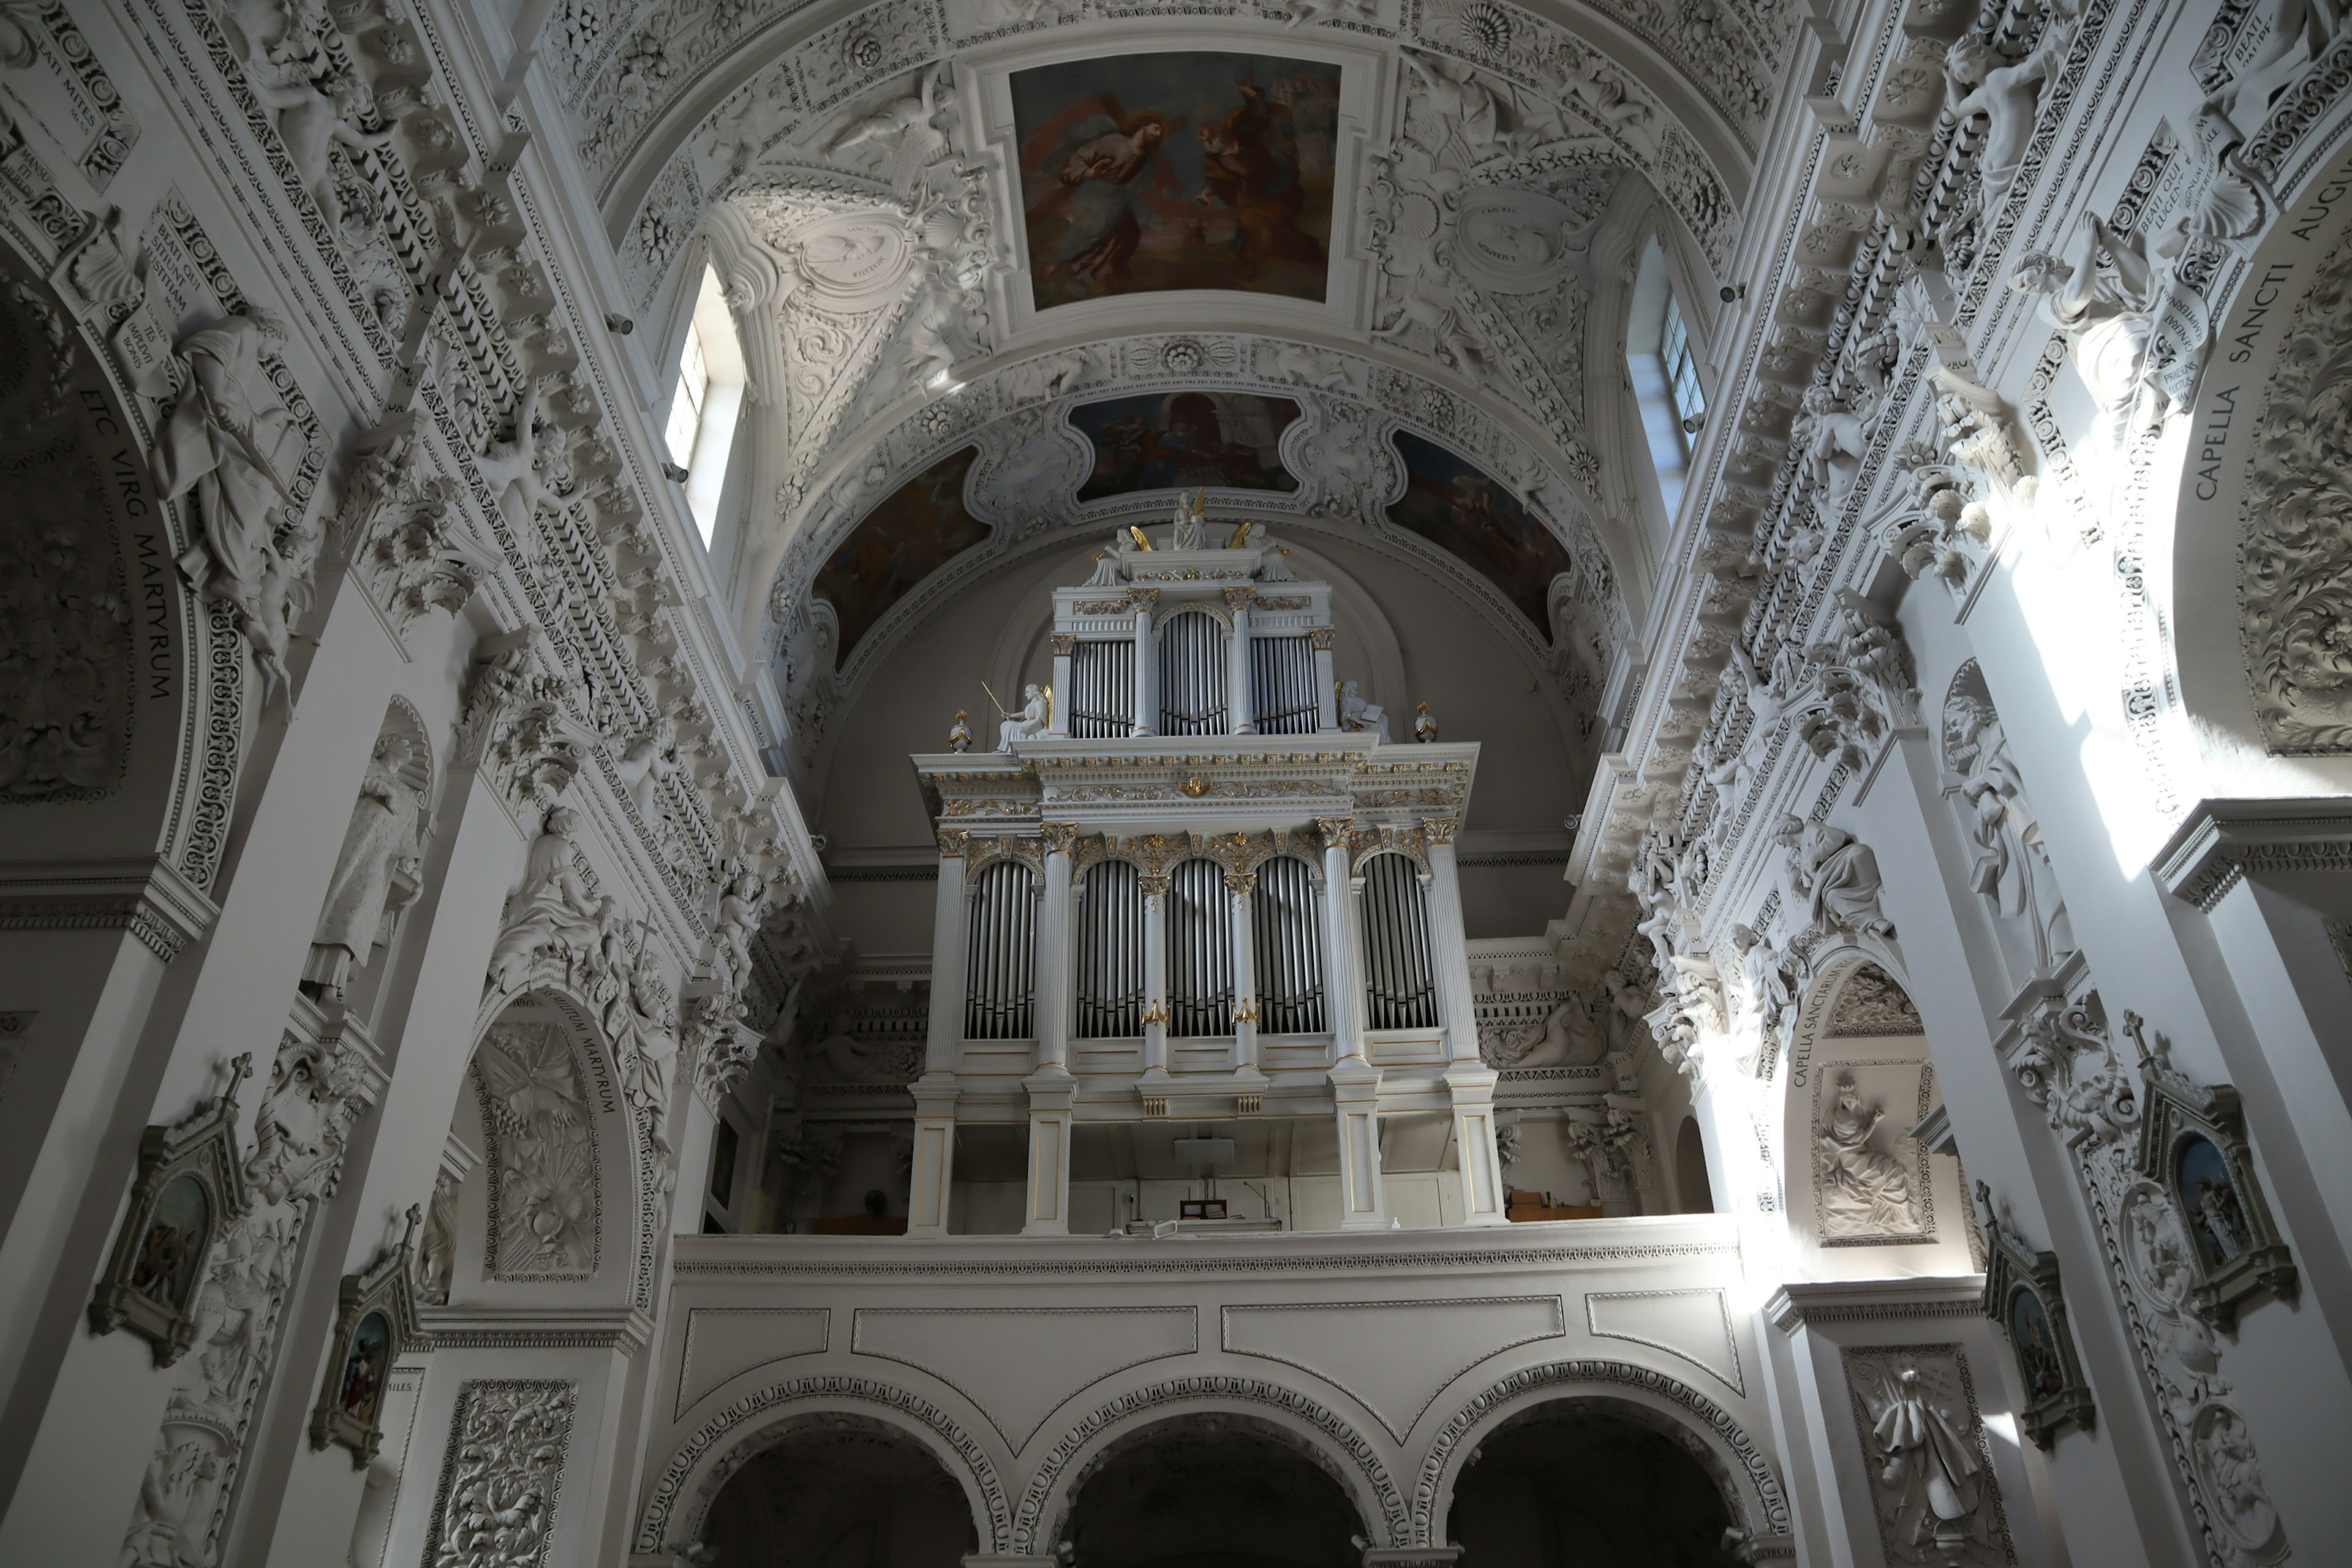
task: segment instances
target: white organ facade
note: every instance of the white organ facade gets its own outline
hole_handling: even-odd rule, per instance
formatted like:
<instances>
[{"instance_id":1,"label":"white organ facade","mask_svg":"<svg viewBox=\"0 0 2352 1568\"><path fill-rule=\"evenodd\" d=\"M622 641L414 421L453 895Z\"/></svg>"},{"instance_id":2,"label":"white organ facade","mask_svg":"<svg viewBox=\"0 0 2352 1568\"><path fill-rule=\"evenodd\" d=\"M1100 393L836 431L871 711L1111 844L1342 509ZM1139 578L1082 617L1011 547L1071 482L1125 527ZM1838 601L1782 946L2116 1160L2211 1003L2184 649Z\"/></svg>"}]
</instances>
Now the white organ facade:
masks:
<instances>
[{"instance_id":1,"label":"white organ facade","mask_svg":"<svg viewBox=\"0 0 2352 1568\"><path fill-rule=\"evenodd\" d=\"M1328 584L1297 580L1279 545L1182 549L1146 545L1106 556L1087 585L1054 589L1054 711L1038 735L1007 725L999 751L915 757L940 851L930 994L963 997L961 1008L933 1006L917 1105L909 1235L955 1233L955 1130L1025 1120L1028 1146L1022 1233L1070 1234L1077 1143L1121 1122L1328 1118L1308 1142L1337 1151L1337 1171L1304 1178L1266 1170L1282 1193L1241 1187L1222 1218L1307 1228L1386 1228L1378 1115L1410 1110L1445 1117L1446 1179L1433 1195L1446 1224L1504 1224L1505 1199L1493 1131L1495 1073L1481 1061L1454 844L1476 772L1476 745L1396 745L1339 725ZM1140 1190L1095 1193L1119 1224L1178 1221L1142 1205Z\"/></svg>"},{"instance_id":2,"label":"white organ facade","mask_svg":"<svg viewBox=\"0 0 2352 1568\"><path fill-rule=\"evenodd\" d=\"M0 1566L156 1568L2275 1568L2352 1557L2352 37L2336 0L12 0L0 5Z\"/></svg>"}]
</instances>

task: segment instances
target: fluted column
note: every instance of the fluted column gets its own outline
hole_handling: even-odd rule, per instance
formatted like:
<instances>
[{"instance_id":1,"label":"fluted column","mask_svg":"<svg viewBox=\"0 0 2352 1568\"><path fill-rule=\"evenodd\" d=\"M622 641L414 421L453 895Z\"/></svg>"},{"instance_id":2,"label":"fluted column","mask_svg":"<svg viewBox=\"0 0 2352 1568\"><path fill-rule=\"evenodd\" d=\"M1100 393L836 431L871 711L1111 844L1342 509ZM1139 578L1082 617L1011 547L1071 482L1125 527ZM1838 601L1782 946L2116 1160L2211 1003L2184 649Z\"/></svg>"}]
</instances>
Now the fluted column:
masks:
<instances>
[{"instance_id":1,"label":"fluted column","mask_svg":"<svg viewBox=\"0 0 2352 1568\"><path fill-rule=\"evenodd\" d=\"M1055 634L1051 638L1054 654L1048 734L1062 738L1068 734L1068 714L1071 696L1072 667L1076 639L1075 635Z\"/></svg>"},{"instance_id":2,"label":"fluted column","mask_svg":"<svg viewBox=\"0 0 2352 1568\"><path fill-rule=\"evenodd\" d=\"M1034 1062L1039 1068L1066 1069L1072 1005L1075 929L1072 918L1072 850L1077 831L1073 825L1047 823L1044 827L1045 849L1037 934L1034 1015L1036 1038Z\"/></svg>"},{"instance_id":3,"label":"fluted column","mask_svg":"<svg viewBox=\"0 0 2352 1568\"><path fill-rule=\"evenodd\" d=\"M1337 731L1339 728L1337 697L1337 682L1334 647L1336 633L1332 627L1318 627L1310 630L1318 698L1318 730L1325 732Z\"/></svg>"},{"instance_id":4,"label":"fluted column","mask_svg":"<svg viewBox=\"0 0 2352 1568\"><path fill-rule=\"evenodd\" d=\"M1135 613L1135 647L1134 669L1135 693L1132 734L1139 737L1155 734L1157 712L1156 643L1153 632L1153 612L1150 601L1138 603Z\"/></svg>"},{"instance_id":5,"label":"fluted column","mask_svg":"<svg viewBox=\"0 0 2352 1568\"><path fill-rule=\"evenodd\" d=\"M1034 1013L1036 1032L1035 1069L1024 1082L1029 1095L1029 1156L1024 1234L1059 1235L1067 1233L1068 1154L1075 1082L1067 1068L1072 998L1075 923L1072 918L1072 852L1077 831L1072 824L1047 823L1042 827L1045 849L1038 924Z\"/></svg>"},{"instance_id":6,"label":"fluted column","mask_svg":"<svg viewBox=\"0 0 2352 1568\"><path fill-rule=\"evenodd\" d=\"M1323 859L1327 1015L1332 1035L1334 1060L1362 1054L1360 1020L1362 1015L1362 963L1356 936L1358 888L1352 876L1349 841L1350 825L1347 819L1321 819L1318 824L1324 841Z\"/></svg>"},{"instance_id":7,"label":"fluted column","mask_svg":"<svg viewBox=\"0 0 2352 1568\"><path fill-rule=\"evenodd\" d=\"M1224 879L1231 901L1232 959L1236 1069L1244 1078L1257 1071L1259 1013L1254 963L1253 917L1253 893L1257 880L1255 873L1227 872Z\"/></svg>"},{"instance_id":8,"label":"fluted column","mask_svg":"<svg viewBox=\"0 0 2352 1568\"><path fill-rule=\"evenodd\" d=\"M1229 705L1234 734L1256 733L1251 688L1251 661L1250 649L1251 618L1248 605L1249 589L1227 590L1228 602L1232 605L1232 632L1229 641Z\"/></svg>"},{"instance_id":9,"label":"fluted column","mask_svg":"<svg viewBox=\"0 0 2352 1568\"><path fill-rule=\"evenodd\" d=\"M1144 959L1146 994L1143 1018L1143 1075L1139 1089L1149 1110L1156 1091L1163 1102L1169 1073L1167 940L1167 905L1171 879L1164 872L1139 877L1145 912Z\"/></svg>"},{"instance_id":10,"label":"fluted column","mask_svg":"<svg viewBox=\"0 0 2352 1568\"><path fill-rule=\"evenodd\" d=\"M1441 1021L1446 1032L1447 1059L1457 1062L1479 1059L1475 1005L1468 983L1465 925L1453 839L1456 826L1451 817L1425 820L1423 829L1429 869L1425 878L1433 970L1438 988Z\"/></svg>"}]
</instances>

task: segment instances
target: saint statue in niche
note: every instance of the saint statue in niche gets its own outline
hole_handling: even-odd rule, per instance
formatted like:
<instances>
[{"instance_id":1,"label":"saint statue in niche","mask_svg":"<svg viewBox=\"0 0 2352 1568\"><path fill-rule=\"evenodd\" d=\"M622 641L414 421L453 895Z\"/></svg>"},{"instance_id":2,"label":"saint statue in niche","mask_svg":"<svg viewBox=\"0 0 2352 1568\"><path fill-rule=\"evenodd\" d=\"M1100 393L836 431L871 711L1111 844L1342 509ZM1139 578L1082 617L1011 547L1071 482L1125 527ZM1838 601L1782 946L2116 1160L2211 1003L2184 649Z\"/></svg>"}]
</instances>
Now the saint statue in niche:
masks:
<instances>
[{"instance_id":1,"label":"saint statue in niche","mask_svg":"<svg viewBox=\"0 0 2352 1568\"><path fill-rule=\"evenodd\" d=\"M303 984L316 995L341 998L352 970L364 965L383 930L398 873L414 868L421 829L421 793L407 779L419 764L415 742L408 735L394 731L380 737L364 774L303 976Z\"/></svg>"},{"instance_id":2,"label":"saint statue in niche","mask_svg":"<svg viewBox=\"0 0 2352 1568\"><path fill-rule=\"evenodd\" d=\"M2233 1262L2246 1252L2251 1234L2234 1182L2220 1149L2201 1136L2185 1140L2177 1156L2178 1193L2200 1258L2209 1271Z\"/></svg>"},{"instance_id":3,"label":"saint statue in niche","mask_svg":"<svg viewBox=\"0 0 2352 1568\"><path fill-rule=\"evenodd\" d=\"M167 1183L158 1195L128 1281L131 1288L170 1310L184 1310L188 1304L197 1263L205 1245L211 1222L211 1203L202 1184L193 1176L183 1174Z\"/></svg>"}]
</instances>

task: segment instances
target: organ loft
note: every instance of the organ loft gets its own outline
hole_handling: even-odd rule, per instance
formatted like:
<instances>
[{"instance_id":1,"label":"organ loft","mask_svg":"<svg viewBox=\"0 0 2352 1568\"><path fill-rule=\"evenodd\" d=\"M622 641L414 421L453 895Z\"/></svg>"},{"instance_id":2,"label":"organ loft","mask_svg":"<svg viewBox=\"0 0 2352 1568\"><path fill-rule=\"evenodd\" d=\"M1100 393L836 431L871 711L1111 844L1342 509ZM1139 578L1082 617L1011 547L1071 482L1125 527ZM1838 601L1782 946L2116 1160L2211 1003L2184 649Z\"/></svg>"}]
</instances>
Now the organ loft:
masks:
<instances>
[{"instance_id":1,"label":"organ loft","mask_svg":"<svg viewBox=\"0 0 2352 1568\"><path fill-rule=\"evenodd\" d=\"M1435 1223L1486 1226L1506 1219L1494 1119L1496 1073L1481 1060L1454 847L1478 765L1476 743L1391 743L1381 715L1344 714L1336 680L1330 584L1294 578L1286 549L1242 523L1222 546L1209 544L1196 497L1163 537L1123 530L1084 584L1053 588L1053 688L1003 720L996 750L917 755L912 760L940 845L929 1032L916 1100L909 1236L1008 1229L1047 1235L1157 1223L1207 1228L1387 1228L1400 1222L1382 1168L1382 1120L1423 1124L1439 1147L1401 1205ZM1116 1136L1137 1123L1213 1124L1227 1137L1181 1139L1177 1155L1196 1154L1202 1195L1190 1205L1113 1175ZM1022 1143L1018 1226L1006 1223L1010 1183L964 1180L959 1148L997 1154ZM1237 1152L1256 1174L1206 1195Z\"/></svg>"}]
</instances>

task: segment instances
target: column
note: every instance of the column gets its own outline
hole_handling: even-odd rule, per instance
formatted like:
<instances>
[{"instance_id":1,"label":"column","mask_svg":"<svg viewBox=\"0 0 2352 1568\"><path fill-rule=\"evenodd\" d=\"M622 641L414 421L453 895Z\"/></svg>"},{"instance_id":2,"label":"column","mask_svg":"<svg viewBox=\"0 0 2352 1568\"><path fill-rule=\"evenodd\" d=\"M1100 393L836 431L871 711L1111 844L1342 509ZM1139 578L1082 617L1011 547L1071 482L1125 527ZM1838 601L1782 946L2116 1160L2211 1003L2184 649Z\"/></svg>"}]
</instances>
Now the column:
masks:
<instances>
[{"instance_id":1,"label":"column","mask_svg":"<svg viewBox=\"0 0 2352 1568\"><path fill-rule=\"evenodd\" d=\"M1468 984L1466 934L1454 843L1457 824L1453 818L1430 818L1422 823L1428 868L1423 879L1430 918L1433 964L1439 994L1441 1020L1446 1032L1447 1059L1455 1062L1475 1062L1479 1059L1475 1006Z\"/></svg>"},{"instance_id":2,"label":"column","mask_svg":"<svg viewBox=\"0 0 2352 1568\"><path fill-rule=\"evenodd\" d=\"M1361 1013L1361 958L1356 943L1354 909L1357 888L1352 877L1349 842L1350 825L1347 819L1318 819L1323 840L1325 984L1327 1019L1333 1037L1333 1060L1362 1056L1360 1023Z\"/></svg>"},{"instance_id":3,"label":"column","mask_svg":"<svg viewBox=\"0 0 2352 1568\"><path fill-rule=\"evenodd\" d=\"M1251 589L1228 589L1227 599L1232 607L1233 625L1229 643L1229 703L1234 734L1256 733L1251 690L1250 615L1248 605Z\"/></svg>"},{"instance_id":4,"label":"column","mask_svg":"<svg viewBox=\"0 0 2352 1568\"><path fill-rule=\"evenodd\" d=\"M1254 963L1253 916L1256 874L1228 872L1224 879L1231 902L1232 952L1236 1078L1264 1082L1259 1069L1258 1050L1259 1016Z\"/></svg>"},{"instance_id":5,"label":"column","mask_svg":"<svg viewBox=\"0 0 2352 1568\"><path fill-rule=\"evenodd\" d=\"M1139 878L1145 903L1145 996L1143 1050L1144 1071L1139 1087L1148 1114L1164 1114L1169 1073L1167 943L1167 904L1171 879L1164 873Z\"/></svg>"},{"instance_id":6,"label":"column","mask_svg":"<svg viewBox=\"0 0 2352 1568\"><path fill-rule=\"evenodd\" d=\"M1327 972L1326 991L1335 1059L1328 1076L1333 1090L1340 1166L1342 1229L1382 1229L1388 1226L1381 1184L1377 1093L1381 1072L1365 1058L1360 1023L1363 966L1359 913L1361 882L1352 875L1349 820L1318 819L1324 843Z\"/></svg>"},{"instance_id":7,"label":"column","mask_svg":"<svg viewBox=\"0 0 2352 1568\"><path fill-rule=\"evenodd\" d=\"M1333 1089L1340 1167L1342 1229L1388 1229L1381 1188L1377 1100L1381 1070L1360 1056L1350 1056L1330 1069L1328 1077Z\"/></svg>"},{"instance_id":8,"label":"column","mask_svg":"<svg viewBox=\"0 0 2352 1568\"><path fill-rule=\"evenodd\" d=\"M1024 1081L1030 1097L1027 1205L1023 1235L1067 1235L1069 1146L1076 1081L1066 1070L1042 1069Z\"/></svg>"},{"instance_id":9,"label":"column","mask_svg":"<svg viewBox=\"0 0 2352 1568\"><path fill-rule=\"evenodd\" d=\"M1135 615L1135 647L1134 668L1135 691L1132 732L1136 737L1148 736L1156 732L1157 702L1156 656L1152 607L1156 595L1137 604Z\"/></svg>"},{"instance_id":10,"label":"column","mask_svg":"<svg viewBox=\"0 0 2352 1568\"><path fill-rule=\"evenodd\" d=\"M925 1071L912 1088L916 1104L908 1226L908 1237L944 1237L948 1233L958 1085L956 1074L962 1035L966 984L966 961L968 832L941 829L939 886L935 902L933 984L928 1024Z\"/></svg>"},{"instance_id":11,"label":"column","mask_svg":"<svg viewBox=\"0 0 2352 1568\"><path fill-rule=\"evenodd\" d=\"M1076 638L1074 635L1055 634L1050 637L1054 652L1048 735L1065 738L1068 733L1068 713L1072 692L1072 666Z\"/></svg>"},{"instance_id":12,"label":"column","mask_svg":"<svg viewBox=\"0 0 2352 1568\"><path fill-rule=\"evenodd\" d=\"M1076 834L1074 825L1048 823L1043 828L1045 848L1036 941L1034 1011L1035 1036L1035 1066L1039 1071L1066 1072L1073 986L1072 850Z\"/></svg>"},{"instance_id":13,"label":"column","mask_svg":"<svg viewBox=\"0 0 2352 1568\"><path fill-rule=\"evenodd\" d=\"M1318 693L1318 728L1319 731L1330 732L1339 730L1337 699L1337 681L1334 654L1335 628L1317 627L1310 631Z\"/></svg>"},{"instance_id":14,"label":"column","mask_svg":"<svg viewBox=\"0 0 2352 1568\"><path fill-rule=\"evenodd\" d=\"M1077 832L1072 824L1045 823L1042 828L1045 848L1037 933L1034 1010L1036 1036L1035 1069L1024 1082L1030 1100L1027 1205L1023 1234L1067 1234L1068 1142L1075 1082L1066 1067L1073 980L1072 851Z\"/></svg>"}]
</instances>

